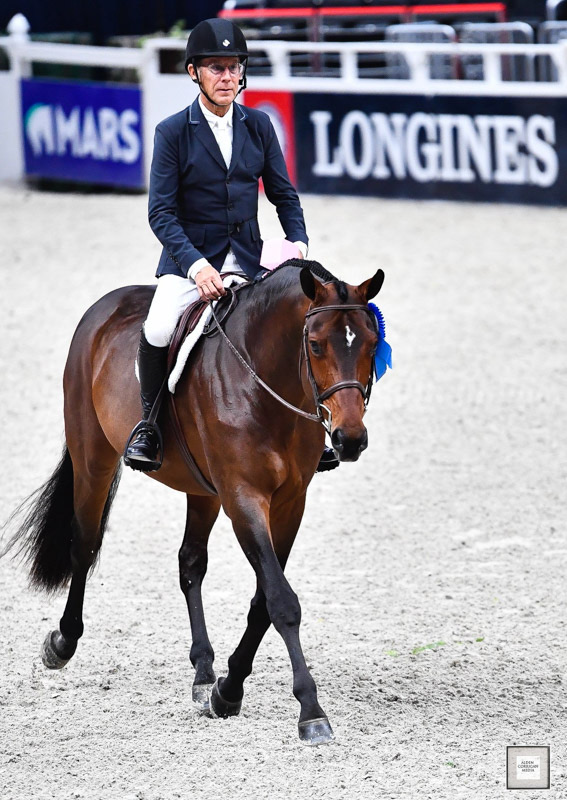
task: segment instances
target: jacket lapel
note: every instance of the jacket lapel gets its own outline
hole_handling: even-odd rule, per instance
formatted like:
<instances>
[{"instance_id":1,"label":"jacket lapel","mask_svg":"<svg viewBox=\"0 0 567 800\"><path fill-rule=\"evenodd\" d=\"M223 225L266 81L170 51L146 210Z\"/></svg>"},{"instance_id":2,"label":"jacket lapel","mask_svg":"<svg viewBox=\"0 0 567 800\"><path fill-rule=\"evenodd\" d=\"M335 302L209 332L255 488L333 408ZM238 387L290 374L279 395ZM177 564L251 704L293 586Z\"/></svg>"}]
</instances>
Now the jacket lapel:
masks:
<instances>
[{"instance_id":1,"label":"jacket lapel","mask_svg":"<svg viewBox=\"0 0 567 800\"><path fill-rule=\"evenodd\" d=\"M233 134L232 153L230 165L228 172L228 176L233 172L241 157L242 151L248 134L245 121L248 116L244 107L234 103L233 112Z\"/></svg>"},{"instance_id":2,"label":"jacket lapel","mask_svg":"<svg viewBox=\"0 0 567 800\"><path fill-rule=\"evenodd\" d=\"M226 166L225 162L213 133L201 110L198 100L197 98L190 107L189 123L194 126L195 135L223 170L226 171Z\"/></svg>"}]
</instances>

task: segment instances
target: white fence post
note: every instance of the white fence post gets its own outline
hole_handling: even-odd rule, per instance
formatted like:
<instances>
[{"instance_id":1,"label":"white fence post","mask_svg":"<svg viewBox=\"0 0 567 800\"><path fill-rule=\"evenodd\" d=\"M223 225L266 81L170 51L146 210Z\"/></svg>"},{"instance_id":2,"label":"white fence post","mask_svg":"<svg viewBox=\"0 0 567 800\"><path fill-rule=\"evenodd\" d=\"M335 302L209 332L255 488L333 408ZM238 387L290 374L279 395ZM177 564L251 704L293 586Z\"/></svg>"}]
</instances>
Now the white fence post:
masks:
<instances>
[{"instance_id":1,"label":"white fence post","mask_svg":"<svg viewBox=\"0 0 567 800\"><path fill-rule=\"evenodd\" d=\"M421 51L411 51L407 53L406 57L410 71L411 80L415 82L416 86L422 89L429 81L430 76L429 67L429 55L430 54L423 50Z\"/></svg>"},{"instance_id":2,"label":"white fence post","mask_svg":"<svg viewBox=\"0 0 567 800\"><path fill-rule=\"evenodd\" d=\"M559 50L553 59L555 65L558 71L559 82L564 85L567 84L567 39L563 38L558 42Z\"/></svg>"},{"instance_id":3,"label":"white fence post","mask_svg":"<svg viewBox=\"0 0 567 800\"><path fill-rule=\"evenodd\" d=\"M500 84L502 80L501 61L500 53L492 51L484 53L484 80L491 84Z\"/></svg>"},{"instance_id":4,"label":"white fence post","mask_svg":"<svg viewBox=\"0 0 567 800\"><path fill-rule=\"evenodd\" d=\"M344 51L340 53L342 77L349 82L353 82L358 80L358 61L356 52L352 51Z\"/></svg>"},{"instance_id":5,"label":"white fence post","mask_svg":"<svg viewBox=\"0 0 567 800\"><path fill-rule=\"evenodd\" d=\"M22 50L29 41L30 24L23 14L16 14L9 22L7 28L9 36L0 38L0 45L6 50L11 68L5 72L0 72L0 106L2 110L0 117L0 180L21 181L24 175L24 160L22 132L20 78L29 76L32 66L24 59Z\"/></svg>"},{"instance_id":6,"label":"white fence post","mask_svg":"<svg viewBox=\"0 0 567 800\"><path fill-rule=\"evenodd\" d=\"M285 47L277 46L268 50L268 56L272 66L274 79L285 82L291 77L291 72L289 60L289 56L287 51L291 47L286 43Z\"/></svg>"},{"instance_id":7,"label":"white fence post","mask_svg":"<svg viewBox=\"0 0 567 800\"><path fill-rule=\"evenodd\" d=\"M29 33L30 25L24 14L18 13L12 18L8 24L7 29L9 36L8 47L8 51L11 63L11 67L15 74L15 78L27 78L31 76L31 64L23 56L22 50L24 45L30 41Z\"/></svg>"}]
</instances>

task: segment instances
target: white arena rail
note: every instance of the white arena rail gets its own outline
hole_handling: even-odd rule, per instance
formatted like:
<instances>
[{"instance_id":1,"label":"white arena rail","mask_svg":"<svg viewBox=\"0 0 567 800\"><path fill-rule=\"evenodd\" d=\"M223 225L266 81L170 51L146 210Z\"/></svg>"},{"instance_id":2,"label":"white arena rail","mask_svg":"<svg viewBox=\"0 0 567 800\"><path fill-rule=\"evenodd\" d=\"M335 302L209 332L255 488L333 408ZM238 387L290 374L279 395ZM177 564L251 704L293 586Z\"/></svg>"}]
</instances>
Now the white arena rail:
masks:
<instances>
[{"instance_id":1,"label":"white arena rail","mask_svg":"<svg viewBox=\"0 0 567 800\"><path fill-rule=\"evenodd\" d=\"M282 89L297 91L396 93L456 94L461 95L471 94L521 96L527 93L534 96L565 96L567 92L567 39L554 44L511 44L376 42L355 43L256 41L249 42L251 58L258 54L265 54L269 62L271 74L266 76L250 75L248 81L250 88L261 90ZM549 57L557 70L558 79L554 81L513 81L502 78L501 58L515 56ZM464 79L442 80L431 78L430 57L441 54L458 60L464 56L473 56L482 60L484 80L468 80ZM360 74L358 55L394 54L404 57L409 64L409 80L363 78ZM339 77L313 75L299 76L293 74L292 57L297 54L337 55L340 63ZM185 42L165 38L147 40L145 49L156 51L166 49L185 50Z\"/></svg>"},{"instance_id":2,"label":"white arena rail","mask_svg":"<svg viewBox=\"0 0 567 800\"><path fill-rule=\"evenodd\" d=\"M252 66L248 81L248 89L260 91L285 91L297 93L419 95L432 98L437 95L458 96L553 98L567 97L567 40L546 44L492 44L423 42L321 42L253 41L249 43ZM161 74L158 53L163 50L185 51L185 40L166 38L147 39L141 48L102 47L36 42L29 40L27 20L18 14L10 23L8 36L0 38L0 47L9 57L9 70L0 72L0 100L3 111L0 120L0 179L20 179L24 175L19 90L20 80L31 76L33 62L132 69L136 71L142 91L143 130L147 175L155 125L161 119L187 105L196 94L196 88L185 74ZM555 69L545 71L554 80L520 81L504 79L502 61L511 56L522 56L552 65ZM437 79L431 75L432 57L448 56L458 64L461 58L473 56L481 65L481 79ZM361 59L382 59L385 65L392 54L404 59L408 67L409 79L365 77L361 73ZM332 59L333 69L330 75L316 69L310 74L297 74L297 57L316 65ZM262 64L266 75L254 74L254 60Z\"/></svg>"}]
</instances>

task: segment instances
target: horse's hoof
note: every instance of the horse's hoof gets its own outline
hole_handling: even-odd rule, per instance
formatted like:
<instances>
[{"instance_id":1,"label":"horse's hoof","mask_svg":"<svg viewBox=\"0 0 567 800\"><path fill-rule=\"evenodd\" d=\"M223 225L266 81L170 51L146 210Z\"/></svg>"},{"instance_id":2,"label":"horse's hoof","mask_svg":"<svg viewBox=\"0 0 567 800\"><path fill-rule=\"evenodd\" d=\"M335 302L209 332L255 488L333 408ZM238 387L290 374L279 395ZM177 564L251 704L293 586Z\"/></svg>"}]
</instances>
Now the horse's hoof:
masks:
<instances>
[{"instance_id":1,"label":"horse's hoof","mask_svg":"<svg viewBox=\"0 0 567 800\"><path fill-rule=\"evenodd\" d=\"M49 633L44 641L41 652L42 661L45 667L49 669L61 669L66 665L73 655L76 649L77 643L67 641L59 631L53 631Z\"/></svg>"},{"instance_id":2,"label":"horse's hoof","mask_svg":"<svg viewBox=\"0 0 567 800\"><path fill-rule=\"evenodd\" d=\"M326 717L298 722L299 737L302 742L308 745L317 745L329 743L335 739L330 723Z\"/></svg>"},{"instance_id":3,"label":"horse's hoof","mask_svg":"<svg viewBox=\"0 0 567 800\"><path fill-rule=\"evenodd\" d=\"M193 703L199 712L204 713L208 713L210 710L210 697L213 684L192 685L192 699Z\"/></svg>"},{"instance_id":4,"label":"horse's hoof","mask_svg":"<svg viewBox=\"0 0 567 800\"><path fill-rule=\"evenodd\" d=\"M213 717L227 718L231 716L237 716L240 712L242 704L242 701L231 702L224 699L220 693L219 688L219 680L218 678L212 687L210 698L210 712Z\"/></svg>"}]
</instances>

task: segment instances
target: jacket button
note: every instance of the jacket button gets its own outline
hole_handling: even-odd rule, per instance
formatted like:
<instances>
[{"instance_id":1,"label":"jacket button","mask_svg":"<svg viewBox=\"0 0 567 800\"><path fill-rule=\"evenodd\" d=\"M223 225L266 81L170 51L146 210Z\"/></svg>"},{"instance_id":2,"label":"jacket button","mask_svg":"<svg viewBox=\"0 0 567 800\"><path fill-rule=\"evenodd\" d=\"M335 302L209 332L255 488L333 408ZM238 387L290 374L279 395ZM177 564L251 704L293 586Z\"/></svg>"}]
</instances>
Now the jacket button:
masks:
<instances>
[{"instance_id":1,"label":"jacket button","mask_svg":"<svg viewBox=\"0 0 567 800\"><path fill-rule=\"evenodd\" d=\"M233 210L234 207L232 203L228 204L228 210Z\"/></svg>"}]
</instances>

